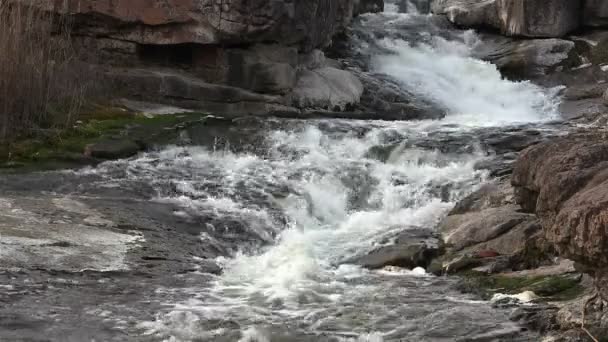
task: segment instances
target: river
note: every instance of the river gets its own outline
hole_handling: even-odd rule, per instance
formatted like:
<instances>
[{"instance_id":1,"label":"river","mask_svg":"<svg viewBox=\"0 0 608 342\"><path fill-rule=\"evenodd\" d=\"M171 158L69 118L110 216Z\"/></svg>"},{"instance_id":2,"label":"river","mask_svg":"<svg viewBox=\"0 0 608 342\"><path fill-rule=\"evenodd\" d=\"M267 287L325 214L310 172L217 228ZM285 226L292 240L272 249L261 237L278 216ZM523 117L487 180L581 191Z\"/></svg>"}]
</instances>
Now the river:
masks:
<instances>
[{"instance_id":1,"label":"river","mask_svg":"<svg viewBox=\"0 0 608 342\"><path fill-rule=\"evenodd\" d=\"M191 265L194 271L179 274L179 287L169 280L158 283L133 277L128 281L148 290L145 300L157 303L134 315L128 308L108 305L110 324L119 325L137 340L196 341L506 341L533 341L539 338L509 320L509 309L493 308L491 304L458 292L454 287L456 279L428 275L423 269L370 271L343 262L387 243L403 230L418 227L433 229L457 202L489 179L489 172L475 166L492 155L482 137L532 128L542 129L546 123L559 118L557 91L544 89L527 82L513 82L503 79L495 66L472 57L480 41L473 31L459 31L438 27L432 15L395 13L396 7L389 4L386 12L361 16L354 27L356 55L368 58L367 73L390 75L400 86L446 112L442 120L398 121L247 119L214 145L171 146L130 159L104 163L97 167L62 174L63 189L55 193L92 197L110 202L119 197L137 199L138 206L170 207L173 219L194 228L203 255L219 264L224 271L217 276L196 268L202 257L196 255L178 262Z\"/></svg>"}]
</instances>

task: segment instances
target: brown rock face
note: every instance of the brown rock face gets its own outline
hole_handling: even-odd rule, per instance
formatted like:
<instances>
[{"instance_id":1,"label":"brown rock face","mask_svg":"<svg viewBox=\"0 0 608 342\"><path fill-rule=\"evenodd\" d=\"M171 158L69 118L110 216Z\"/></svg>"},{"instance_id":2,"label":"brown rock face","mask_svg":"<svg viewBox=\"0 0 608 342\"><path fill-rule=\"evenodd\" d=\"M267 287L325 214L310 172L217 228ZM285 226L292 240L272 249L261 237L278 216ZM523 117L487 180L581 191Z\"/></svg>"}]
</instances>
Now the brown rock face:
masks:
<instances>
[{"instance_id":1,"label":"brown rock face","mask_svg":"<svg viewBox=\"0 0 608 342\"><path fill-rule=\"evenodd\" d=\"M349 22L359 2L355 0L170 0L70 0L66 1L48 0L11 0L36 6L52 11L74 15L79 33L135 42L141 44L181 44L186 43L209 44L246 44L260 42L272 42L287 45L298 45L304 50L309 50L326 44L332 36Z\"/></svg>"},{"instance_id":2,"label":"brown rock face","mask_svg":"<svg viewBox=\"0 0 608 342\"><path fill-rule=\"evenodd\" d=\"M599 278L608 273L608 144L606 132L594 132L563 137L532 147L523 152L515 165L512 182L516 189L516 199L524 208L535 211L540 218L547 239L554 244L561 255L580 263Z\"/></svg>"}]
</instances>

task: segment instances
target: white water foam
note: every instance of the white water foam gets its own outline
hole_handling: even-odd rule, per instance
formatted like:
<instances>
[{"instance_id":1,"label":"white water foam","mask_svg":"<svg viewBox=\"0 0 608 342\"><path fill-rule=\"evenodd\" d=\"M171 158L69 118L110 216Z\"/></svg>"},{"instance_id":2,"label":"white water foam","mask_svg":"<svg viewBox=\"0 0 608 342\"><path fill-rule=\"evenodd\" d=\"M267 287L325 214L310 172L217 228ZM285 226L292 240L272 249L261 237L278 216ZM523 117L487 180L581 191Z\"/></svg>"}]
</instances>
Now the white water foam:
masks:
<instances>
[{"instance_id":1,"label":"white water foam","mask_svg":"<svg viewBox=\"0 0 608 342\"><path fill-rule=\"evenodd\" d=\"M433 37L430 42L413 45L402 40L384 39L381 44L395 53L388 55L376 56L374 64L377 71L393 76L411 91L432 100L447 109L448 115L442 123L451 123L463 126L496 126L544 121L557 118L560 100L557 95L558 89L545 89L528 82L513 82L503 78L495 65L471 57L472 51L479 42L474 32L468 31L463 34L463 41L448 41L440 37Z\"/></svg>"},{"instance_id":2,"label":"white water foam","mask_svg":"<svg viewBox=\"0 0 608 342\"><path fill-rule=\"evenodd\" d=\"M176 305L171 313L161 315L157 323L143 325L150 334L186 341L198 336L208 337L224 331L203 331L201 322L219 320L238 322L241 330L240 341L270 341L269 333L259 327L279 326L296 321L308 333L342 337L346 341L380 341L402 329L398 336L410 336L415 329L404 322L396 325L385 320L402 320L399 308L383 301L411 295L407 287L394 285L392 281L375 282L379 277L416 279L421 282L433 279L420 270L399 272L391 271L369 272L353 265L339 265L346 259L377 247L407 227L433 227L457 201L484 181L485 174L473 167L484 155L480 152L452 155L402 144L384 162L368 156L370 148L382 144L380 137L388 131L395 131L407 137L423 136L440 130L460 132L473 128L550 120L556 116L559 100L554 93L525 82L511 82L502 78L496 67L469 56L476 42L474 34L469 31L461 42L451 42L435 37L432 42L413 46L404 41L385 39L382 44L395 53L376 57L376 70L396 77L409 89L439 103L449 111L444 120L402 123L348 123L353 127L346 133L331 135L311 123L304 129L280 130L269 133L268 141L272 147L266 157L226 152L213 152L198 148L173 148L159 154L147 155L131 162L130 169L158 176L165 171L186 169L196 175L202 170L213 173L214 179L202 177L180 181L177 188L183 195L161 199L184 207L180 215L193 215L211 210L217 215L245 217L250 223L249 228L272 245L255 253L245 252L217 259L224 271L207 286L192 290L192 300ZM235 200L244 186L280 208L287 218L287 224L276 222L265 207ZM441 313L450 319L463 318L462 309L450 307L445 313L431 312L428 316L441 322ZM221 180L223 194L209 194L201 184ZM277 198L264 189L270 186L285 186L290 189L286 197ZM415 328L441 332L447 329L430 320ZM377 126L362 136L357 134L357 125ZM477 306L483 313L483 302L462 300L461 304ZM377 304L389 312L377 320ZM517 330L514 326L500 326L506 331ZM443 195L436 190L447 185ZM363 199L355 195L367 192Z\"/></svg>"}]
</instances>

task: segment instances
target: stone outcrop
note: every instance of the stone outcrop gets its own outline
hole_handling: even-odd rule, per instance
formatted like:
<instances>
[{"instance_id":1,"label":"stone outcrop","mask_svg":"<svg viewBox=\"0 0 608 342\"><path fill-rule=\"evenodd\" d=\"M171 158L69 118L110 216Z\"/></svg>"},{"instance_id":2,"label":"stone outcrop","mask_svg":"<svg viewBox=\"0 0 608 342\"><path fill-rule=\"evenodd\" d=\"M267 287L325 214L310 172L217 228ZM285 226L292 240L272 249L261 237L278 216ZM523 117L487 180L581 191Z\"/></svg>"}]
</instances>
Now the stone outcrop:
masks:
<instances>
[{"instance_id":1,"label":"stone outcrop","mask_svg":"<svg viewBox=\"0 0 608 342\"><path fill-rule=\"evenodd\" d=\"M82 60L98 67L112 82L112 88L140 100L154 101L224 114L238 112L242 114L268 114L278 110L296 115L298 111L313 109L342 110L359 102L362 93L361 84L355 76L325 58L319 49L327 46L335 35L343 31L354 16L360 13L382 11L383 0L244 0L234 1L188 0L75 0L64 1L44 0L12 0L71 17L74 23L72 28L75 46Z\"/></svg>"},{"instance_id":2,"label":"stone outcrop","mask_svg":"<svg viewBox=\"0 0 608 342\"><path fill-rule=\"evenodd\" d=\"M273 42L285 45L298 45L304 50L308 51L328 43L333 35L344 28L350 21L360 1L353 0L308 0L302 1L280 0L251 0L229 1L201 0L71 0L58 2L53 0L13 0L18 2L31 4L45 9L72 15L77 20L75 28L78 33L90 36L103 36L111 39L146 44L160 45L193 43L207 45L236 45L263 42Z\"/></svg>"},{"instance_id":3,"label":"stone outcrop","mask_svg":"<svg viewBox=\"0 0 608 342\"><path fill-rule=\"evenodd\" d=\"M577 262L588 272L596 277L598 288L604 300L608 299L608 290L604 281L608 274L608 145L605 132L596 132L580 133L555 139L532 147L524 151L515 165L512 182L515 187L516 200L525 210L536 213L540 219L546 238L553 244L561 255Z\"/></svg>"},{"instance_id":4,"label":"stone outcrop","mask_svg":"<svg viewBox=\"0 0 608 342\"><path fill-rule=\"evenodd\" d=\"M483 42L475 51L476 57L486 60L496 65L503 74L515 79L528 79L544 75L556 70L557 68L571 64L576 61L572 55L575 47L575 43L569 40L552 38L548 39L536 39L516 40L496 35L486 34L481 36Z\"/></svg>"},{"instance_id":5,"label":"stone outcrop","mask_svg":"<svg viewBox=\"0 0 608 342\"><path fill-rule=\"evenodd\" d=\"M435 261L430 270L436 273L448 272L452 273L471 268L485 272L497 272L508 271L530 267L537 267L546 262L544 242L541 237L537 218L533 215L521 212L521 208L514 203L513 190L504 178L489 183L459 202L446 218L439 225L438 229L446 246L446 254ZM529 254L535 254L535 260L530 260Z\"/></svg>"},{"instance_id":6,"label":"stone outcrop","mask_svg":"<svg viewBox=\"0 0 608 342\"><path fill-rule=\"evenodd\" d=\"M581 0L446 0L438 0L433 2L432 9L435 14L446 14L450 21L460 26L469 27L486 27L499 30L504 34L510 36L539 37L561 37L575 30L580 26Z\"/></svg>"}]
</instances>

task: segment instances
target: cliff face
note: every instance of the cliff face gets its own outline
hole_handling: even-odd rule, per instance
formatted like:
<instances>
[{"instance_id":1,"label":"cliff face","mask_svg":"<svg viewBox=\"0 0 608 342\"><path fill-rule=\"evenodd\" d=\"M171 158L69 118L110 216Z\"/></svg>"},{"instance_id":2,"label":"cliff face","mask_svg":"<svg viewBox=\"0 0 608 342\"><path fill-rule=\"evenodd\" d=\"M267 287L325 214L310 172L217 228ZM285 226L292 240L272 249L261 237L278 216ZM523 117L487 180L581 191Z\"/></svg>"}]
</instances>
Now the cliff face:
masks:
<instances>
[{"instance_id":1,"label":"cliff face","mask_svg":"<svg viewBox=\"0 0 608 342\"><path fill-rule=\"evenodd\" d=\"M297 45L305 52L327 44L333 35L344 28L358 9L359 0L308 0L304 1L286 0L96 0L75 0L63 2L59 5L53 0L36 1L21 0L42 8L72 15L77 19L76 31L80 34L97 36L143 44L181 44L185 43L238 45L265 42L271 42L286 45Z\"/></svg>"},{"instance_id":2,"label":"cliff face","mask_svg":"<svg viewBox=\"0 0 608 342\"><path fill-rule=\"evenodd\" d=\"M368 11L381 11L383 2L375 0L91 0L11 0L18 3L65 15L73 19L72 34L81 60L101 68L114 88L118 88L129 97L172 104L220 113L235 112L253 114L265 114L276 111L296 115L303 110L342 110L358 102L363 90L360 82L345 71L338 72L341 67L337 62L326 59L320 49L330 44L332 37L345 29L355 15ZM301 81L302 77L322 71L332 77L317 77L313 83ZM326 94L310 91L314 88L350 89L346 92Z\"/></svg>"}]
</instances>

